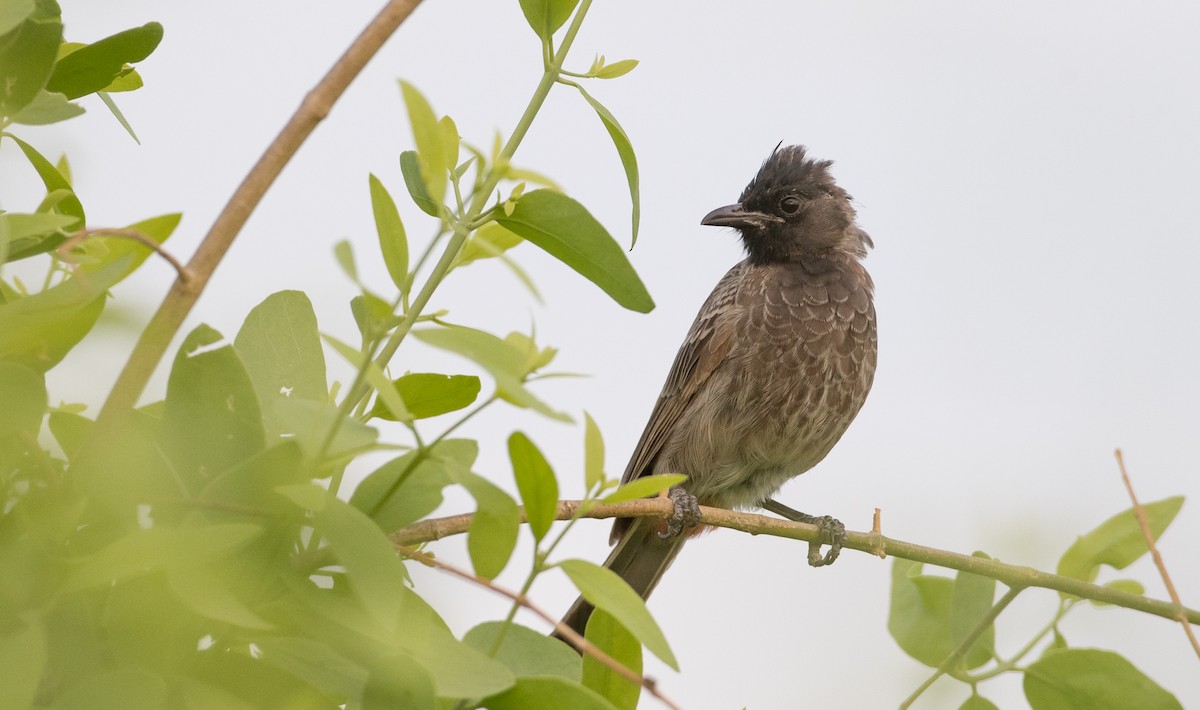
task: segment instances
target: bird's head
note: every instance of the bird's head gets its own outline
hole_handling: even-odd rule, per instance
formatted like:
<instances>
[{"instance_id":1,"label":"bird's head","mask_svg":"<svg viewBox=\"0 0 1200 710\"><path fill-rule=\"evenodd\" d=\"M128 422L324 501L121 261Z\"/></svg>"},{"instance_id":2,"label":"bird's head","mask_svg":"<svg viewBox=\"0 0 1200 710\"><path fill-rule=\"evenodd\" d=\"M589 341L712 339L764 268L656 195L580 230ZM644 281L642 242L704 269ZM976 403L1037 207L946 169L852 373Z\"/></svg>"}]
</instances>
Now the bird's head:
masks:
<instances>
[{"instance_id":1,"label":"bird's head","mask_svg":"<svg viewBox=\"0 0 1200 710\"><path fill-rule=\"evenodd\" d=\"M804 146L776 148L744 190L738 203L715 209L702 220L703 225L737 227L752 261L760 263L801 261L804 257L826 257L838 252L858 258L865 257L867 248L873 246L869 236L855 225L855 213L849 194L836 184L828 169L832 162L808 159Z\"/></svg>"}]
</instances>

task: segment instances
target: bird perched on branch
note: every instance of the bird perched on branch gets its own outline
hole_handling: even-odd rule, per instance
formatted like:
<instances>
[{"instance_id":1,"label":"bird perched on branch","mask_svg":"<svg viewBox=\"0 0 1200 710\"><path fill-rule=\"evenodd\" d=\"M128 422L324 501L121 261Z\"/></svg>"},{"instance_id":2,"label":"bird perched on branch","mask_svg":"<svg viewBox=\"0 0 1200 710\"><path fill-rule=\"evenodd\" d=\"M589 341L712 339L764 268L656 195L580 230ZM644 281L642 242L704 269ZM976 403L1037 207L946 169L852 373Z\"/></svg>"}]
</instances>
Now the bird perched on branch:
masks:
<instances>
[{"instance_id":1,"label":"bird perched on branch","mask_svg":"<svg viewBox=\"0 0 1200 710\"><path fill-rule=\"evenodd\" d=\"M810 548L809 563L818 566L834 561L845 530L834 518L806 516L771 499L785 482L809 470L827 455L862 407L872 384L876 364L877 342L872 280L860 262L873 242L856 224L850 195L836 184L828 169L832 162L810 159L803 146L776 147L736 203L711 211L701 224L739 229L748 256L721 279L700 310L679 351L647 425L623 475L622 482L653 474L684 473L688 481L670 492L676 512L668 521L650 518L616 520L610 541L617 544L605 564L647 598L683 545L698 517L697 504L734 509L762 507L790 518L820 525L832 547L823 557L817 544ZM582 634L593 607L580 598L562 622Z\"/></svg>"}]
</instances>

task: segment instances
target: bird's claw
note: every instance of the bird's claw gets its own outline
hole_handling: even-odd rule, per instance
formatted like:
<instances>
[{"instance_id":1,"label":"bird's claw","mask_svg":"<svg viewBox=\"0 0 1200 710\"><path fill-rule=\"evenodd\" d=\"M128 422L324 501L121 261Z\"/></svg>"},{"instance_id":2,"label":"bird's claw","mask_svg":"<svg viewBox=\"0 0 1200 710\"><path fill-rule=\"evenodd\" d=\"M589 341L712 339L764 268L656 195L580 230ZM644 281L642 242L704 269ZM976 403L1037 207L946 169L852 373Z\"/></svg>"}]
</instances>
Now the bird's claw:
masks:
<instances>
[{"instance_id":1,"label":"bird's claw","mask_svg":"<svg viewBox=\"0 0 1200 710\"><path fill-rule=\"evenodd\" d=\"M810 522L818 527L822 534L820 539L809 542L808 559L809 565L813 567L827 566L833 563L839 556L846 538L846 531L845 526L841 521L827 515L813 518ZM828 544L829 548L825 555L821 555L821 547L822 543Z\"/></svg>"},{"instance_id":2,"label":"bird's claw","mask_svg":"<svg viewBox=\"0 0 1200 710\"><path fill-rule=\"evenodd\" d=\"M675 486L670 489L668 496L673 504L673 512L666 520L667 526L666 531L658 534L662 539L670 538L680 535L685 528L689 528L699 524L701 516L698 501L696 497L681 487Z\"/></svg>"}]
</instances>

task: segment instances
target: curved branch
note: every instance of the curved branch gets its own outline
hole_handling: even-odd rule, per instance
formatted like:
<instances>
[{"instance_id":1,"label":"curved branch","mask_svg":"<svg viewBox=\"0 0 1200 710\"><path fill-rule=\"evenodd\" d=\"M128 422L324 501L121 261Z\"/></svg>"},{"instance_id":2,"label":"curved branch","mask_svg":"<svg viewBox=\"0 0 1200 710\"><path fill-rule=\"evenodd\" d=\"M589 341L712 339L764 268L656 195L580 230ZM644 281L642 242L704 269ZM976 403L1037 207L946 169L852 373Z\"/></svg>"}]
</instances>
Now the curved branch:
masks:
<instances>
[{"instance_id":1,"label":"curved branch","mask_svg":"<svg viewBox=\"0 0 1200 710\"><path fill-rule=\"evenodd\" d=\"M169 252L159 243L139 230L130 228L97 228L80 230L74 234L56 249L61 259L68 260L68 252L76 246L89 238L101 236L127 239L142 244L156 253L165 260L176 270L178 279L185 283L192 281L193 274L173 255Z\"/></svg>"},{"instance_id":2,"label":"curved branch","mask_svg":"<svg viewBox=\"0 0 1200 710\"><path fill-rule=\"evenodd\" d=\"M1184 620L1200 625L1200 612L1180 605L1033 569L888 538L877 532L866 533L848 531L843 547L884 557L888 555L971 573L998 580L1011 587L1038 587L1057 591L1090 600L1127 608L1175 621ZM701 524L731 529L755 535L763 534L809 542L822 539L822 533L816 526L783 520L763 515L700 506ZM568 520L576 516L583 518L646 517L668 517L673 511L673 503L667 498L651 498L615 504L592 504L586 501L560 501L556 515L557 520ZM391 533L390 537L394 544L411 545L467 532L472 518L471 513L423 521Z\"/></svg>"},{"instance_id":3,"label":"curved branch","mask_svg":"<svg viewBox=\"0 0 1200 710\"><path fill-rule=\"evenodd\" d=\"M105 432L132 409L175 334L201 294L216 268L267 191L293 156L368 62L418 5L421 0L390 0L364 29L329 71L305 97L299 107L241 183L213 224L187 266L192 278L177 280L139 339L98 416L88 443L103 440Z\"/></svg>"}]
</instances>

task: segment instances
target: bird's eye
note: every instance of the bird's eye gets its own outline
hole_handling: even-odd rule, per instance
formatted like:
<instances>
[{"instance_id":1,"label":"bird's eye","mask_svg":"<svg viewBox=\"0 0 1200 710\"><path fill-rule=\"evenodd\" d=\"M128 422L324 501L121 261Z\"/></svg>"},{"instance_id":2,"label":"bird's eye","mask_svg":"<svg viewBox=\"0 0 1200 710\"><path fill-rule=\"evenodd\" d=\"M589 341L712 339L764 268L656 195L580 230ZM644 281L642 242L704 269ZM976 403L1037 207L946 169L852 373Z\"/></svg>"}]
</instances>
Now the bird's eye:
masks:
<instances>
[{"instance_id":1,"label":"bird's eye","mask_svg":"<svg viewBox=\"0 0 1200 710\"><path fill-rule=\"evenodd\" d=\"M788 195L783 198L780 203L780 209L787 214L794 214L799 211L801 204L800 199L794 195Z\"/></svg>"}]
</instances>

